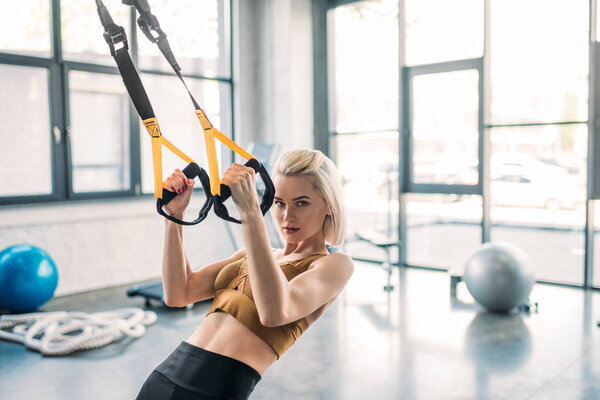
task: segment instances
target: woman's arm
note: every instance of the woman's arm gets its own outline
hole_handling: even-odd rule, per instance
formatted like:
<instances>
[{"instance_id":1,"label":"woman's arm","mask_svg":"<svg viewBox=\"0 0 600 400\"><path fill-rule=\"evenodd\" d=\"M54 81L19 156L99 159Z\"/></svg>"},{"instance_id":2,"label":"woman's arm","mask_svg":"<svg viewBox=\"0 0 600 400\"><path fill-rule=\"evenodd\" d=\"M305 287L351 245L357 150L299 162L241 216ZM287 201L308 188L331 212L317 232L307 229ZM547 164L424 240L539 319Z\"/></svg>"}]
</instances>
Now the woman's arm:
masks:
<instances>
[{"instance_id":1,"label":"woman's arm","mask_svg":"<svg viewBox=\"0 0 600 400\"><path fill-rule=\"evenodd\" d=\"M265 326L276 326L289 302L289 283L274 258L267 232L263 216L258 205L255 210L249 210L245 212L240 211L242 222L242 229L245 243L248 262L248 272L254 298L261 324Z\"/></svg>"},{"instance_id":2,"label":"woman's arm","mask_svg":"<svg viewBox=\"0 0 600 400\"><path fill-rule=\"evenodd\" d=\"M163 283L164 298L166 305L174 307L180 306L184 302L187 295L186 290L188 278L192 272L191 267L188 261L183 247L182 226L169 220L165 219L165 235L163 253L162 273ZM181 220L184 215L173 215Z\"/></svg>"},{"instance_id":3,"label":"woman's arm","mask_svg":"<svg viewBox=\"0 0 600 400\"><path fill-rule=\"evenodd\" d=\"M273 257L264 219L261 212L255 190L255 175L253 170L235 163L224 175L223 183L230 186L233 198L240 213L248 263L248 270L254 298L261 324L269 327L280 326L307 316L338 295L352 274L353 264L350 258L341 254L330 255L314 263L314 267L288 282L285 276Z\"/></svg>"},{"instance_id":4,"label":"woman's arm","mask_svg":"<svg viewBox=\"0 0 600 400\"><path fill-rule=\"evenodd\" d=\"M246 247L250 280L254 299L262 325L269 327L281 326L298 320L311 314L323 305L338 296L352 275L354 270L353 260L345 254L335 253L322 258L312 263L308 270L288 282L281 269L274 259L270 248L265 223L259 208L257 211L244 213L242 217L242 225Z\"/></svg>"},{"instance_id":5,"label":"woman's arm","mask_svg":"<svg viewBox=\"0 0 600 400\"><path fill-rule=\"evenodd\" d=\"M289 291L288 281L274 259L263 216L261 212L256 189L254 169L235 163L224 174L221 183L230 187L233 199L240 215L248 262L248 271L254 299L261 323L265 326L270 326L277 320L287 302Z\"/></svg>"},{"instance_id":6,"label":"woman's arm","mask_svg":"<svg viewBox=\"0 0 600 400\"><path fill-rule=\"evenodd\" d=\"M192 303L214 297L214 283L217 275L224 266L239 259L245 255L245 250L241 249L228 258L203 267L196 271L193 271L184 250L183 241L183 227L165 218L165 232L162 269L163 287L165 302L168 306L182 307ZM188 180L180 170L176 170L162 185L167 190L177 192L177 196L163 208L168 214L179 219L183 219L185 210L190 200L194 184L194 180Z\"/></svg>"},{"instance_id":7,"label":"woman's arm","mask_svg":"<svg viewBox=\"0 0 600 400\"><path fill-rule=\"evenodd\" d=\"M181 307L214 297L214 283L217 275L223 267L244 257L246 253L244 248L237 251L230 257L205 266L193 272L184 249L182 234L182 226L165 219L165 240L163 256L163 285L165 304L172 307ZM182 219L183 216L177 218Z\"/></svg>"},{"instance_id":8,"label":"woman's arm","mask_svg":"<svg viewBox=\"0 0 600 400\"><path fill-rule=\"evenodd\" d=\"M189 262L184 252L182 226L169 220L165 219L165 230L162 267L163 287L165 303L169 306L177 306L183 302L186 297L186 286L188 278L192 272ZM177 169L164 181L163 186L166 190L178 193L164 208L165 212L170 215L179 219L183 219L184 213L189 203L193 191L194 181L186 178L182 171Z\"/></svg>"}]
</instances>

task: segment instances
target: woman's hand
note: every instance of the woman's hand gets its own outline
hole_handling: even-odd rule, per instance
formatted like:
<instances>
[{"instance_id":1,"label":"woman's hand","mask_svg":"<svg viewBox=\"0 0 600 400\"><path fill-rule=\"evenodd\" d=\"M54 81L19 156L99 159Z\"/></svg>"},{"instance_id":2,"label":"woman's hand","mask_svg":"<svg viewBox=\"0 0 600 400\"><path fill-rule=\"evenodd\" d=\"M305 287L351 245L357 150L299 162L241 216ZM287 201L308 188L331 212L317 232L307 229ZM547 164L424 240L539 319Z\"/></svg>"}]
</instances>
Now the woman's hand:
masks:
<instances>
[{"instance_id":1,"label":"woman's hand","mask_svg":"<svg viewBox=\"0 0 600 400\"><path fill-rule=\"evenodd\" d=\"M177 169L163 182L163 188L169 191L179 193L170 202L163 207L163 208L168 215L178 217L183 217L184 212L188 205L193 191L194 183L194 179L187 179L183 172Z\"/></svg>"},{"instance_id":2,"label":"woman's hand","mask_svg":"<svg viewBox=\"0 0 600 400\"><path fill-rule=\"evenodd\" d=\"M221 183L229 187L235 204L241 214L250 211L260 210L260 207L256 191L255 174L254 169L235 163L224 174Z\"/></svg>"}]
</instances>

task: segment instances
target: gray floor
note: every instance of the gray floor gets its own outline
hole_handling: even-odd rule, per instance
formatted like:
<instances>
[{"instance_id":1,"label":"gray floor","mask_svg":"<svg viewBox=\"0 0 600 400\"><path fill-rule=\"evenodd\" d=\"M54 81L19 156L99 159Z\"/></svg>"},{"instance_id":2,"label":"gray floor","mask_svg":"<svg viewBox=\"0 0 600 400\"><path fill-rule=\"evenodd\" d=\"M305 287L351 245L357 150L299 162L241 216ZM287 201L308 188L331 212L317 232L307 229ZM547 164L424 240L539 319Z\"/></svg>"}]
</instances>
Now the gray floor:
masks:
<instances>
[{"instance_id":1,"label":"gray floor","mask_svg":"<svg viewBox=\"0 0 600 400\"><path fill-rule=\"evenodd\" d=\"M536 285L531 298L539 303L539 313L502 315L488 314L473 304L463 284L458 286L458 300L449 297L449 277L445 273L411 269L397 271L394 277L396 288L390 296L383 292L384 272L375 265L358 263L351 281L336 303L263 377L251 399L589 399L600 399L600 328L595 325L600 318L600 293L546 285ZM4 400L29 399L133 399L149 372L195 329L209 307L209 303L202 303L189 310L167 311L156 308L160 318L141 339L124 341L99 349L59 358L42 357L18 344L0 341L0 398ZM125 297L125 287L53 299L42 311L67 310L90 312L143 305L143 300Z\"/></svg>"}]
</instances>

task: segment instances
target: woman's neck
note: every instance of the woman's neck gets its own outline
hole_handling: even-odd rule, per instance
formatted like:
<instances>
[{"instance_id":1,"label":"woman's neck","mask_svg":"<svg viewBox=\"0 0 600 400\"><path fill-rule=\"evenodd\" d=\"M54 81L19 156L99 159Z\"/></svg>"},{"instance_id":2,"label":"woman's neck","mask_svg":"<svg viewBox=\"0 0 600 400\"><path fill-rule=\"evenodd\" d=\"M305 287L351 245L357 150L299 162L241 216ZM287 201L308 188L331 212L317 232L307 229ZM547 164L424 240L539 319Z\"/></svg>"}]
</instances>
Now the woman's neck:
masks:
<instances>
[{"instance_id":1,"label":"woman's neck","mask_svg":"<svg viewBox=\"0 0 600 400\"><path fill-rule=\"evenodd\" d=\"M329 252L324 244L321 248L312 247L308 247L304 248L300 247L295 247L299 244L286 244L281 255L284 257L295 255L309 256L317 254L326 254Z\"/></svg>"}]
</instances>

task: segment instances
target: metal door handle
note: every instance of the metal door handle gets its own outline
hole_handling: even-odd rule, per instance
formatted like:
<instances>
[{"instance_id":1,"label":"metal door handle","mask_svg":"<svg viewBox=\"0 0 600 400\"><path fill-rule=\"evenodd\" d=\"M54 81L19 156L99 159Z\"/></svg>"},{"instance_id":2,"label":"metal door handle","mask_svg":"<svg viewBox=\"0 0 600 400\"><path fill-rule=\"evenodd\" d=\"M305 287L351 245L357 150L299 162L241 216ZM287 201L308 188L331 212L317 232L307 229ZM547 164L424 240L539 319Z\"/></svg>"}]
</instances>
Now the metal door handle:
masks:
<instances>
[{"instance_id":1,"label":"metal door handle","mask_svg":"<svg viewBox=\"0 0 600 400\"><path fill-rule=\"evenodd\" d=\"M59 144L61 141L61 132L59 127L58 126L54 126L52 130L54 137L55 144Z\"/></svg>"}]
</instances>

